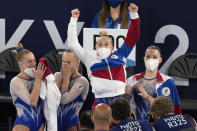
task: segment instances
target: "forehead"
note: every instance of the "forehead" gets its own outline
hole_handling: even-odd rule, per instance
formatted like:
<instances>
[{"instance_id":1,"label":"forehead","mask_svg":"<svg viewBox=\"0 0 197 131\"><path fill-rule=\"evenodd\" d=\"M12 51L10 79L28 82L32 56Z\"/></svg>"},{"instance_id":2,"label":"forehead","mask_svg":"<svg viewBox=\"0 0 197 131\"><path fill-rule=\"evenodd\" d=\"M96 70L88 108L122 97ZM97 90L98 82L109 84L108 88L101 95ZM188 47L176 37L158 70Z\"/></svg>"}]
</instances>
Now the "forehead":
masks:
<instances>
[{"instance_id":1,"label":"forehead","mask_svg":"<svg viewBox=\"0 0 197 131\"><path fill-rule=\"evenodd\" d=\"M111 38L106 36L102 37L101 37L96 41L99 42L111 42Z\"/></svg>"},{"instance_id":2,"label":"forehead","mask_svg":"<svg viewBox=\"0 0 197 131\"><path fill-rule=\"evenodd\" d=\"M29 52L29 53L23 55L23 59L26 60L30 60L35 59L35 57L33 53Z\"/></svg>"},{"instance_id":3,"label":"forehead","mask_svg":"<svg viewBox=\"0 0 197 131\"><path fill-rule=\"evenodd\" d=\"M65 52L62 57L62 60L66 61L70 61L74 59L73 58L77 57L73 54L75 53L69 52Z\"/></svg>"},{"instance_id":4,"label":"forehead","mask_svg":"<svg viewBox=\"0 0 197 131\"><path fill-rule=\"evenodd\" d=\"M156 49L147 49L145 53L145 55L160 55L160 52Z\"/></svg>"}]
</instances>

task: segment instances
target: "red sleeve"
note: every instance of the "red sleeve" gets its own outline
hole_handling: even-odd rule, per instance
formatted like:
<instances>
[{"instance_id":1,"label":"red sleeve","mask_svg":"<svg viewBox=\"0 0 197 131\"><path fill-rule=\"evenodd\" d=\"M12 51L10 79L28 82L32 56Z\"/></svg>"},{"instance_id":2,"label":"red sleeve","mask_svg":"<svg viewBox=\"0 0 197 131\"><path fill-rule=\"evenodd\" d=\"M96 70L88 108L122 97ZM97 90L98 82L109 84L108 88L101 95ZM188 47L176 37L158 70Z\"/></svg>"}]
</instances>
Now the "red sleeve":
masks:
<instances>
[{"instance_id":1,"label":"red sleeve","mask_svg":"<svg viewBox=\"0 0 197 131\"><path fill-rule=\"evenodd\" d=\"M175 106L174 107L174 114L182 114L181 105L180 104Z\"/></svg>"},{"instance_id":2,"label":"red sleeve","mask_svg":"<svg viewBox=\"0 0 197 131\"><path fill-rule=\"evenodd\" d=\"M131 23L126 37L124 43L130 47L133 47L136 43L138 40L140 36L140 18L136 18L138 19L131 19Z\"/></svg>"}]
</instances>

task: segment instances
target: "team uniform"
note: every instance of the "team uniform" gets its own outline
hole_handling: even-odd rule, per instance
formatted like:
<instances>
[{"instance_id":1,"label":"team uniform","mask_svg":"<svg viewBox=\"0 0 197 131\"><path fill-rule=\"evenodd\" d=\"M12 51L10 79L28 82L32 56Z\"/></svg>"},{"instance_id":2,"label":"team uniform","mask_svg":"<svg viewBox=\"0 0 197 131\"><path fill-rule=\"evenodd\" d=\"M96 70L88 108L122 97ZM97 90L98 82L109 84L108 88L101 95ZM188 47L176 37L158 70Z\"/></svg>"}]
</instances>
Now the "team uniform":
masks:
<instances>
[{"instance_id":1,"label":"team uniform","mask_svg":"<svg viewBox=\"0 0 197 131\"><path fill-rule=\"evenodd\" d=\"M42 101L39 97L36 107L34 107L30 106L30 101L29 97L32 90L33 89L34 81L33 79L29 80L23 78L18 76L16 76L11 80L10 87L10 91L13 101L13 103L16 108L17 112L17 116L15 121L14 126L19 125L23 125L29 128L30 130L31 131L38 131L42 125L45 121L44 115L42 107Z\"/></svg>"},{"instance_id":2,"label":"team uniform","mask_svg":"<svg viewBox=\"0 0 197 131\"><path fill-rule=\"evenodd\" d=\"M112 20L114 19L112 18L110 13L108 13L108 16L106 20L105 28L112 29L122 29L122 23L121 16L119 16L116 20ZM93 20L91 27L92 28L99 28L98 23L98 15L97 13ZM132 59L127 59L126 61L126 65L127 69L131 70L129 69L133 68L131 66L135 65L135 61L131 60ZM130 26L131 22L129 19L128 27ZM129 73L128 75L129 72L127 74L127 79L130 75ZM130 20L130 16L128 12L128 14Z\"/></svg>"},{"instance_id":3,"label":"team uniform","mask_svg":"<svg viewBox=\"0 0 197 131\"><path fill-rule=\"evenodd\" d=\"M148 121L144 120L136 120L126 119L128 120L123 120L121 121L116 125L109 130L111 131L153 131L152 127Z\"/></svg>"},{"instance_id":4,"label":"team uniform","mask_svg":"<svg viewBox=\"0 0 197 131\"><path fill-rule=\"evenodd\" d=\"M182 115L169 115L167 116L166 116L160 119L155 121L154 123L154 127L156 130L157 131L195 131L195 130L191 123L187 118Z\"/></svg>"},{"instance_id":5,"label":"team uniform","mask_svg":"<svg viewBox=\"0 0 197 131\"><path fill-rule=\"evenodd\" d=\"M158 97L159 96L165 96L170 98L171 99L172 99L174 107L174 113L176 114L180 114L182 113L181 110L180 102L177 90L173 79L170 77L166 75L162 74L158 72L157 75L157 77L152 79L147 79L143 77L144 73L138 74L128 78L127 83L131 88L131 93L126 95L126 100L130 102L130 107L131 105L132 110L136 112L137 119L146 119L147 114L150 110L150 103L138 94L139 93L138 86L142 82L144 86L143 87L148 94L154 98Z\"/></svg>"},{"instance_id":6,"label":"team uniform","mask_svg":"<svg viewBox=\"0 0 197 131\"><path fill-rule=\"evenodd\" d=\"M89 84L86 78L82 76L78 76L78 77L71 79L69 85L69 91L67 91L63 92L61 98L61 102L58 109L57 113L58 123L58 131L65 131L70 128L70 127L75 126L79 123L79 116L78 118L79 112L80 110L83 105L84 102L89 90ZM55 76L56 80L58 80L60 76L60 72L56 73L55 72Z\"/></svg>"},{"instance_id":7,"label":"team uniform","mask_svg":"<svg viewBox=\"0 0 197 131\"><path fill-rule=\"evenodd\" d=\"M107 101L113 97L117 97L125 93L125 86L126 78L124 66L125 64L125 58L127 58L139 38L140 32L140 21L139 17L137 13L131 13L131 25L129 28L126 39L125 40L123 45L116 51L111 54L111 56L105 59L100 58L96 52L97 51L92 51L92 52L84 50L80 45L78 41L76 29L77 27L77 18L71 17L71 19L68 28L68 45L67 45L84 64L86 66L88 75L89 78L92 86L92 90L95 95L96 101L97 103L101 103L98 101Z\"/></svg>"}]
</instances>

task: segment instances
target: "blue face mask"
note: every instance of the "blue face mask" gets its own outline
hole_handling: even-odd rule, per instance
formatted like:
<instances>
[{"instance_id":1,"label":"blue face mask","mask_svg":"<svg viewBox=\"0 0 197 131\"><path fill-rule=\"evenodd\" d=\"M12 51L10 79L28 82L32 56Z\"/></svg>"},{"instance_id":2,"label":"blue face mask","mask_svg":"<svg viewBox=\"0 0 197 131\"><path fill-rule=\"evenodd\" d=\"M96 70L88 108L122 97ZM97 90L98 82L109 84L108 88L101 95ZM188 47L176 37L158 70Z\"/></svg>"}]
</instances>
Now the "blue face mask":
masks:
<instances>
[{"instance_id":1,"label":"blue face mask","mask_svg":"<svg viewBox=\"0 0 197 131\"><path fill-rule=\"evenodd\" d=\"M115 8L119 6L120 5L122 0L108 0L108 4L112 7Z\"/></svg>"}]
</instances>

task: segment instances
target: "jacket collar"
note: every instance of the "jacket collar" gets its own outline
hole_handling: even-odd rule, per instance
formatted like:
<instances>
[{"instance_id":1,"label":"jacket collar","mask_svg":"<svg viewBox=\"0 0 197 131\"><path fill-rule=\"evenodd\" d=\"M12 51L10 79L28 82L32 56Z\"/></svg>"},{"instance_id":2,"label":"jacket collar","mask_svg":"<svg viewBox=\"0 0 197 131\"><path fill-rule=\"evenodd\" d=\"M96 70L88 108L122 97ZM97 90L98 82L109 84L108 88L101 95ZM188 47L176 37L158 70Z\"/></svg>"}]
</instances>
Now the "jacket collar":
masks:
<instances>
[{"instance_id":1,"label":"jacket collar","mask_svg":"<svg viewBox=\"0 0 197 131\"><path fill-rule=\"evenodd\" d=\"M158 71L157 73L157 82L163 82L164 81L160 73ZM146 72L143 72L141 73L133 76L135 77L137 81L141 78L142 78L145 73Z\"/></svg>"}]
</instances>

